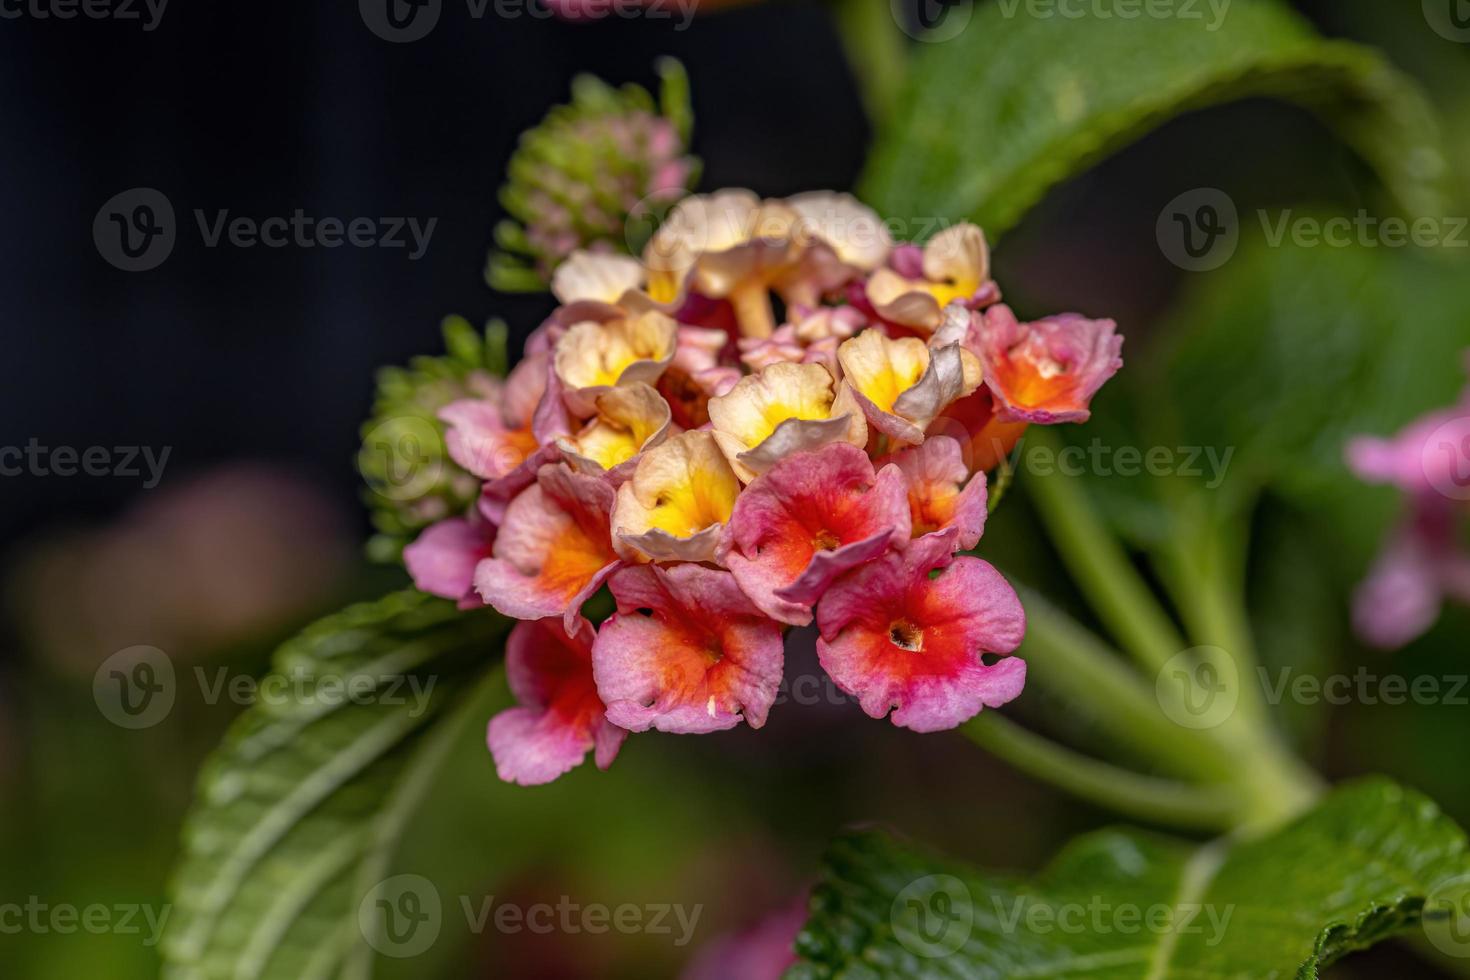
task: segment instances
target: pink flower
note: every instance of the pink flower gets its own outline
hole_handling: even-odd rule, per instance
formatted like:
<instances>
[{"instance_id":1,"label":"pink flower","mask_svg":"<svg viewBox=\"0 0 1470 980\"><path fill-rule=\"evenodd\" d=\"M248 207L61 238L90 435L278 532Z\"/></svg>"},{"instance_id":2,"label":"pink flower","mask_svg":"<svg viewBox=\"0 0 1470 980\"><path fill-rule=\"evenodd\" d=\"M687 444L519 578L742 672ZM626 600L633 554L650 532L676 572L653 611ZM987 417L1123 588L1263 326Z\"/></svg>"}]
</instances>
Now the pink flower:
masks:
<instances>
[{"instance_id":1,"label":"pink flower","mask_svg":"<svg viewBox=\"0 0 1470 980\"><path fill-rule=\"evenodd\" d=\"M680 974L681 980L779 980L797 960L794 944L808 917L809 896L804 893L784 907L773 911L745 930L720 936L705 946Z\"/></svg>"},{"instance_id":2,"label":"pink flower","mask_svg":"<svg viewBox=\"0 0 1470 980\"><path fill-rule=\"evenodd\" d=\"M447 519L430 526L403 550L403 559L416 588L425 593L459 601L462 607L482 605L473 588L474 571L481 560L490 557L495 536L495 527L482 520L473 517Z\"/></svg>"},{"instance_id":3,"label":"pink flower","mask_svg":"<svg viewBox=\"0 0 1470 980\"><path fill-rule=\"evenodd\" d=\"M904 553L892 552L844 577L829 590L817 609L819 661L840 689L857 697L865 713L880 719L893 708L892 722L922 733L952 728L978 714L983 707L998 707L1019 696L1025 682L1025 663L1016 657L985 665L983 654L1009 654L1019 646L1025 631L1025 613L1013 589L991 565L977 558L951 558L947 535L931 535L914 541ZM931 570L947 565L938 577L930 578Z\"/></svg>"},{"instance_id":4,"label":"pink flower","mask_svg":"<svg viewBox=\"0 0 1470 980\"><path fill-rule=\"evenodd\" d=\"M730 573L687 562L666 568L650 565L624 568L609 582L618 610L602 625L592 651L593 672L610 721L632 731L657 730L680 733L701 733L733 728L743 717L754 729L762 726L776 697L783 670L783 644L780 626L766 618L743 594Z\"/></svg>"},{"instance_id":5,"label":"pink flower","mask_svg":"<svg viewBox=\"0 0 1470 980\"><path fill-rule=\"evenodd\" d=\"M811 607L838 575L909 541L911 526L905 481L899 467L890 465L877 472L864 451L845 443L831 443L818 450L783 457L739 495L717 551L717 559L732 571L747 596L768 615L783 623L802 626L812 621Z\"/></svg>"},{"instance_id":6,"label":"pink flower","mask_svg":"<svg viewBox=\"0 0 1470 980\"><path fill-rule=\"evenodd\" d=\"M458 400L443 407L437 415L448 424L445 440L450 457L468 472L487 480L506 476L523 463L546 438L546 434L537 432L533 424L547 387L548 357L533 353L524 358L490 397Z\"/></svg>"},{"instance_id":7,"label":"pink flower","mask_svg":"<svg viewBox=\"0 0 1470 980\"><path fill-rule=\"evenodd\" d=\"M1468 389L1459 408L1432 413L1410 424L1393 438L1358 437L1349 443L1346 456L1350 469L1366 482L1391 484L1407 497L1409 515L1395 531L1354 597L1354 624L1357 632L1368 644L1392 650L1415 640L1434 624L1446 597L1470 604L1470 555L1462 547L1460 535L1470 498L1470 393Z\"/></svg>"},{"instance_id":8,"label":"pink flower","mask_svg":"<svg viewBox=\"0 0 1470 980\"><path fill-rule=\"evenodd\" d=\"M915 536L954 528L955 550L968 550L975 547L982 535L987 515L987 483L984 473L977 473L971 478L960 443L946 436L929 436L924 443L893 455L890 460L902 470L906 481L912 524L912 532Z\"/></svg>"},{"instance_id":9,"label":"pink flower","mask_svg":"<svg viewBox=\"0 0 1470 980\"><path fill-rule=\"evenodd\" d=\"M518 623L505 644L507 679L519 705L501 712L488 722L487 741L501 779L525 786L548 783L583 762L588 751L594 749L597 768L608 769L628 732L608 722L593 680L591 655L594 629L579 616L571 635L557 618Z\"/></svg>"},{"instance_id":10,"label":"pink flower","mask_svg":"<svg viewBox=\"0 0 1470 980\"><path fill-rule=\"evenodd\" d=\"M565 463L540 467L536 481L510 501L492 549L492 556L478 564L473 584L484 600L505 615L520 619L536 619L563 615L567 632L573 632L582 606L619 564L612 547L609 519L615 492L603 477L574 473Z\"/></svg>"},{"instance_id":11,"label":"pink flower","mask_svg":"<svg viewBox=\"0 0 1470 980\"><path fill-rule=\"evenodd\" d=\"M1455 532L1460 517L1449 508L1422 504L1395 532L1354 597L1354 627L1363 641L1382 649L1398 649L1417 638L1435 624L1446 596L1470 604L1470 556L1460 550Z\"/></svg>"},{"instance_id":12,"label":"pink flower","mask_svg":"<svg viewBox=\"0 0 1470 980\"><path fill-rule=\"evenodd\" d=\"M1049 424L1086 421L1090 416L1090 401L1099 389L1121 366L1122 337L1116 334L1113 320L1091 320L1071 312L1021 324L1007 305L999 304L984 311L966 343L983 360L986 383L992 393L998 421Z\"/></svg>"},{"instance_id":13,"label":"pink flower","mask_svg":"<svg viewBox=\"0 0 1470 980\"><path fill-rule=\"evenodd\" d=\"M1349 441L1346 460L1351 470L1364 482L1394 485L1406 494L1443 498L1442 488L1467 488L1464 497L1470 497L1470 452L1464 443L1470 436L1470 395L1466 396L1463 407L1431 413L1413 422L1390 439L1362 436Z\"/></svg>"}]
</instances>

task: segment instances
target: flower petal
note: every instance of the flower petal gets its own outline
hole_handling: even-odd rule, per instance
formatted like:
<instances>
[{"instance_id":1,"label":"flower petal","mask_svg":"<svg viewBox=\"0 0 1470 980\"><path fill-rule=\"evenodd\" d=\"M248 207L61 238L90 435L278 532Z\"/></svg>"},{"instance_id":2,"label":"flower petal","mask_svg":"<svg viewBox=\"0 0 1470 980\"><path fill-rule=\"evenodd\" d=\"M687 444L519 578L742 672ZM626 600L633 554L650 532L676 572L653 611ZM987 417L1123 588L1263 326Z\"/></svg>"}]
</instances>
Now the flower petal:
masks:
<instances>
[{"instance_id":1,"label":"flower petal","mask_svg":"<svg viewBox=\"0 0 1470 980\"><path fill-rule=\"evenodd\" d=\"M1122 365L1120 354L1123 341L1112 320L1091 320L1076 314L1063 314L1028 323L1020 323L1008 306L1001 304L986 310L969 344L984 362L985 380L994 397L998 421L1049 424L1085 421L1090 415L1090 399Z\"/></svg>"},{"instance_id":2,"label":"flower petal","mask_svg":"<svg viewBox=\"0 0 1470 980\"><path fill-rule=\"evenodd\" d=\"M472 593L474 573L479 562L490 556L495 534L494 526L461 518L451 518L431 525L403 550L403 559L416 588L428 594L459 600Z\"/></svg>"},{"instance_id":3,"label":"flower petal","mask_svg":"<svg viewBox=\"0 0 1470 980\"><path fill-rule=\"evenodd\" d=\"M506 666L508 681L521 706L502 711L488 722L487 741L501 779L525 786L548 783L583 762L588 751L596 749L597 766L604 769L610 764L627 732L609 724L593 679L591 659L593 632L589 623L579 617L570 636L558 618L518 623L506 641Z\"/></svg>"},{"instance_id":4,"label":"flower petal","mask_svg":"<svg viewBox=\"0 0 1470 980\"><path fill-rule=\"evenodd\" d=\"M717 556L734 574L744 592L768 615L782 622L802 626L812 621L811 604L837 575L876 556L890 546L901 547L910 539L910 516L902 474L895 466L876 473L865 452L845 443L832 443L820 450L787 457L747 487L736 502Z\"/></svg>"},{"instance_id":5,"label":"flower petal","mask_svg":"<svg viewBox=\"0 0 1470 980\"><path fill-rule=\"evenodd\" d=\"M821 365L778 362L768 365L757 374L742 378L728 393L709 400L709 411L714 437L740 478L747 483L790 453L812 449L840 440L863 446L867 441L866 424L853 403L843 400L831 373Z\"/></svg>"},{"instance_id":6,"label":"flower petal","mask_svg":"<svg viewBox=\"0 0 1470 980\"><path fill-rule=\"evenodd\" d=\"M574 473L566 464L542 466L535 481L508 504L490 559L481 562L476 570L474 586L485 601L507 616L525 620L564 615L570 632L584 602L618 566L618 557L612 549L608 521L615 492L603 478Z\"/></svg>"},{"instance_id":7,"label":"flower petal","mask_svg":"<svg viewBox=\"0 0 1470 980\"><path fill-rule=\"evenodd\" d=\"M816 190L786 198L786 204L796 212L800 220L800 230L830 248L841 262L863 272L871 272L884 264L892 248L892 239L881 218L871 209L859 202L850 194Z\"/></svg>"},{"instance_id":8,"label":"flower petal","mask_svg":"<svg viewBox=\"0 0 1470 980\"><path fill-rule=\"evenodd\" d=\"M1024 635L1025 614L1014 591L991 565L974 557L955 557L935 579L929 573L949 560L947 535L933 535L917 540L906 552L892 552L850 574L832 587L819 605L817 617L821 634L816 645L820 663L840 689L857 697L865 713L880 719L893 709L893 724L923 732L950 729L964 722L986 707L997 707L1017 697L1024 686L1025 663L1011 656L987 667L981 654L1014 652Z\"/></svg>"},{"instance_id":9,"label":"flower petal","mask_svg":"<svg viewBox=\"0 0 1470 980\"><path fill-rule=\"evenodd\" d=\"M777 693L783 671L783 646L780 626L766 618L750 603L729 573L695 564L680 564L667 569L652 565L624 568L609 582L619 610L602 625L592 652L595 680L611 721L631 731L706 732L732 728L743 718L755 729L762 726Z\"/></svg>"},{"instance_id":10,"label":"flower petal","mask_svg":"<svg viewBox=\"0 0 1470 980\"><path fill-rule=\"evenodd\" d=\"M579 249L574 251L557 267L552 276L551 290L558 302L564 305L587 302L616 307L627 292L639 290L644 278L642 266L635 258L612 253L595 253Z\"/></svg>"},{"instance_id":11,"label":"flower petal","mask_svg":"<svg viewBox=\"0 0 1470 980\"><path fill-rule=\"evenodd\" d=\"M870 424L893 438L910 443L922 443L925 429L950 403L974 391L982 381L981 361L956 342L932 349L916 337L892 339L876 329L870 329L845 342L837 350L845 381L850 385Z\"/></svg>"},{"instance_id":12,"label":"flower petal","mask_svg":"<svg viewBox=\"0 0 1470 980\"><path fill-rule=\"evenodd\" d=\"M913 526L912 533L916 536L957 527L955 547L960 551L974 548L982 536L987 515L987 482L983 472L977 472L971 479L960 442L947 436L930 436L923 444L899 452L891 458L904 474Z\"/></svg>"},{"instance_id":13,"label":"flower petal","mask_svg":"<svg viewBox=\"0 0 1470 980\"><path fill-rule=\"evenodd\" d=\"M537 442L529 427L516 428L506 423L500 406L483 399L462 399L447 404L439 410L438 417L446 423L445 445L452 460L467 471L482 479L497 479L512 472L537 450Z\"/></svg>"},{"instance_id":14,"label":"flower petal","mask_svg":"<svg viewBox=\"0 0 1470 980\"><path fill-rule=\"evenodd\" d=\"M729 518L741 486L709 431L699 430L678 434L642 455L631 477L619 487L612 518L615 548L627 561L640 559L702 561L713 559L721 528Z\"/></svg>"},{"instance_id":15,"label":"flower petal","mask_svg":"<svg viewBox=\"0 0 1470 980\"><path fill-rule=\"evenodd\" d=\"M650 386L641 382L604 390L594 400L597 414L578 434L557 438L557 444L577 471L596 474L613 470L630 462L643 451L663 441L671 424L671 413L668 403Z\"/></svg>"},{"instance_id":16,"label":"flower petal","mask_svg":"<svg viewBox=\"0 0 1470 980\"><path fill-rule=\"evenodd\" d=\"M653 385L673 358L676 346L677 326L671 318L659 311L649 311L635 316L621 317L603 322L583 321L570 326L556 343L554 357L555 370L564 388L564 398L568 406L579 415L586 416L595 412L595 397L608 388L640 382Z\"/></svg>"}]
</instances>

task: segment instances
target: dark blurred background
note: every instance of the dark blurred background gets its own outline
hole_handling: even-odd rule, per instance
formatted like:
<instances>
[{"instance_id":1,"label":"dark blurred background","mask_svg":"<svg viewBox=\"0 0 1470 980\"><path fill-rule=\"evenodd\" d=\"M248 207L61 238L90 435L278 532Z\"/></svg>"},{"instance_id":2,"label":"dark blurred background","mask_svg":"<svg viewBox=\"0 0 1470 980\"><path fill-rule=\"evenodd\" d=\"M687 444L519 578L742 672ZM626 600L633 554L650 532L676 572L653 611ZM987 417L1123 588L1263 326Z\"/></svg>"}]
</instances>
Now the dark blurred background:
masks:
<instances>
[{"instance_id":1,"label":"dark blurred background","mask_svg":"<svg viewBox=\"0 0 1470 980\"><path fill-rule=\"evenodd\" d=\"M6 600L0 660L0 894L84 901L160 900L195 769L237 707L202 704L150 732L123 732L98 717L89 692L92 673L110 653L136 643L160 646L178 659L262 670L271 644L317 614L407 581L360 558L368 529L353 461L376 367L441 350L440 319L504 317L521 338L551 309L550 297L496 295L482 278L504 166L520 133L566 97L577 72L654 87L657 56L679 57L691 77L703 190L739 184L772 195L853 185L871 135L828 8L813 2L758 3L699 16L684 30L646 18L571 25L542 16L474 19L451 1L428 38L394 45L371 34L352 4L173 2L152 31L140 21L0 19L0 295L4 295L0 446L146 447L169 456L156 489L139 477L0 477L0 568ZM744 730L704 740L639 740L608 778L581 771L565 786L518 800L491 782L487 759L472 773L485 806L505 809L503 833L524 832L530 857L510 887L530 896L584 886L597 893L597 840L556 807L599 805L624 818L629 852L664 853L669 825L691 835L640 882L700 896L713 908L698 938L747 922L800 890L831 832L852 820L881 819L967 858L1019 869L1036 867L1063 837L1110 819L988 761L958 740L926 740L887 726L855 724L850 705L774 714L763 745ZM1365 169L1308 114L1274 103L1245 102L1183 117L1056 191L997 251L998 276L1023 314L1063 308L1116 317L1132 348L1190 279L1159 254L1153 225L1163 203L1193 186L1226 186L1244 207L1360 204ZM1377 43L1429 85L1463 147L1470 52L1424 31L1416 5L1302 3L1323 31ZM192 213L288 217L297 207L317 218L437 218L425 255L410 262L407 249L205 246ZM130 274L105 262L92 241L93 216L112 195L139 186L161 190L177 214L178 242L160 267ZM26 951L21 975L150 975L153 951L115 937L79 937ZM557 957L517 951L533 976L664 976L689 950L657 950L651 971L595 945ZM672 823L635 831L645 803L691 772L704 774L707 792L674 807ZM1316 759L1338 776L1388 765L1352 734L1326 740ZM1470 792L1453 793L1456 754L1416 765L1455 816L1470 820ZM1401 713L1376 732L1398 733L1401 754L1434 740L1444 721ZM470 839L478 818L472 810L440 821ZM494 850L483 832L448 864ZM947 782L945 806L935 809L923 788ZM609 876L636 860L621 852L604 862ZM1004 823L1003 841L976 832L983 823Z\"/></svg>"}]
</instances>

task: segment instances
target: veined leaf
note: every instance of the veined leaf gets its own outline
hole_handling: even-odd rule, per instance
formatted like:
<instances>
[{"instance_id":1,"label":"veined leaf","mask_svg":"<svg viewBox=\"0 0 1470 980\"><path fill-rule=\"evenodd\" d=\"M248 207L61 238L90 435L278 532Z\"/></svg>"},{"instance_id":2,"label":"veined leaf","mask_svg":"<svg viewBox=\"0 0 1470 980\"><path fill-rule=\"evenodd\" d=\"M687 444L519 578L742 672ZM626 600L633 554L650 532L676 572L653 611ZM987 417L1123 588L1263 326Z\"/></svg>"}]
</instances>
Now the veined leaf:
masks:
<instances>
[{"instance_id":1,"label":"veined leaf","mask_svg":"<svg viewBox=\"0 0 1470 980\"><path fill-rule=\"evenodd\" d=\"M970 218L996 237L1012 226L1049 188L1182 112L1247 97L1276 97L1317 111L1375 169L1405 208L1413 214L1442 214L1447 163L1431 108L1413 83L1372 50L1355 43L1325 40L1277 0L1233 0L1217 18L1210 4L1195 5L1199 18L1159 17L1037 16L1029 11L1028 0L996 0L975 6L971 20L956 37L920 46L890 125L879 136L861 187L863 197L883 214L899 219Z\"/></svg>"},{"instance_id":2,"label":"veined leaf","mask_svg":"<svg viewBox=\"0 0 1470 980\"><path fill-rule=\"evenodd\" d=\"M358 902L384 872L388 855L457 727L453 709L490 669L504 620L489 611L459 612L452 603L407 591L346 609L309 627L277 651L273 673L261 681L262 698L241 717L203 771L196 804L184 828L184 857L172 883L173 910L163 944L166 976L182 978L313 978L365 975L369 951L358 926Z\"/></svg>"},{"instance_id":3,"label":"veined leaf","mask_svg":"<svg viewBox=\"0 0 1470 980\"><path fill-rule=\"evenodd\" d=\"M1238 842L1225 838L1201 846L1133 830L1109 830L1081 837L1063 850L1050 867L1031 881L985 874L947 863L872 832L841 838L828 854L823 878L813 892L811 917L796 946L803 959L787 978L863 980L931 978L1091 977L1130 980L1288 977L1315 978L1320 969L1351 952L1418 924L1431 895L1436 916L1446 911L1436 890L1470 872L1464 833L1424 797L1377 778L1337 790L1312 811L1271 835Z\"/></svg>"}]
</instances>

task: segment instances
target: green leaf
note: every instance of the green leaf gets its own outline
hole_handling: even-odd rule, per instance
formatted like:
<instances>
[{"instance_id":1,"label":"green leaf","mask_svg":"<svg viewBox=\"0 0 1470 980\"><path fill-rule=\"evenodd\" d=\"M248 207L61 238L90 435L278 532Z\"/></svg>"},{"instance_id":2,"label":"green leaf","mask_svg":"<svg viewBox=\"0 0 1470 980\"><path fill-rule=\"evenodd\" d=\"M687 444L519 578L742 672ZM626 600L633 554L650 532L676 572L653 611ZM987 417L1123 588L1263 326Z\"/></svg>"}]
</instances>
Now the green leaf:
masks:
<instances>
[{"instance_id":1,"label":"green leaf","mask_svg":"<svg viewBox=\"0 0 1470 980\"><path fill-rule=\"evenodd\" d=\"M368 888L382 877L398 836L459 727L454 709L490 670L504 620L489 611L459 612L452 603L408 591L352 607L318 622L277 650L273 673L261 682L262 697L241 717L205 767L184 833L184 854L171 888L173 909L162 947L167 976L182 978L304 978L361 975L371 954L357 926L358 905Z\"/></svg>"},{"instance_id":2,"label":"green leaf","mask_svg":"<svg viewBox=\"0 0 1470 980\"><path fill-rule=\"evenodd\" d=\"M1168 978L1312 977L1340 957L1419 924L1426 901L1438 887L1470 871L1464 833L1425 798L1380 778L1341 788L1304 816L1268 836L1240 841L1224 838L1201 846L1134 830L1107 830L1075 839L1037 878L1026 880L971 871L871 832L845 837L832 846L812 899L812 914L796 946L803 959L787 976L799 980L840 977L846 980L1045 977Z\"/></svg>"},{"instance_id":3,"label":"green leaf","mask_svg":"<svg viewBox=\"0 0 1470 980\"><path fill-rule=\"evenodd\" d=\"M1197 5L1202 19L1038 16L1029 13L1028 0L997 0L974 6L972 21L955 38L920 46L892 124L880 134L861 185L863 198L887 216L904 219L972 219L996 237L1008 229L1051 187L1185 111L1248 97L1276 97L1314 110L1371 164L1409 213L1442 214L1447 165L1433 113L1416 86L1372 50L1350 42L1324 40L1286 6L1273 0L1235 0L1215 25L1210 4Z\"/></svg>"}]
</instances>

